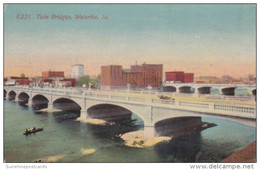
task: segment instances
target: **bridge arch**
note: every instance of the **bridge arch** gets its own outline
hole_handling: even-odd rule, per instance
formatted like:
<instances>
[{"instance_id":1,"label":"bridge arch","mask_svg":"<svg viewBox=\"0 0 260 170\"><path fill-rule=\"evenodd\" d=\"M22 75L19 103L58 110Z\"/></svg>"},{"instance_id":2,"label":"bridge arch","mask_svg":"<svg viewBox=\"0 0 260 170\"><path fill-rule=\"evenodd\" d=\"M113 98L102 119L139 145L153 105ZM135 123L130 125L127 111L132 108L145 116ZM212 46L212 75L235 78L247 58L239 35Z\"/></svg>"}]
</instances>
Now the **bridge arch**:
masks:
<instances>
[{"instance_id":1,"label":"bridge arch","mask_svg":"<svg viewBox=\"0 0 260 170\"><path fill-rule=\"evenodd\" d=\"M233 95L235 95L235 91L236 87L224 87L226 88L222 88L221 91L223 95L235 96Z\"/></svg>"},{"instance_id":2,"label":"bridge arch","mask_svg":"<svg viewBox=\"0 0 260 170\"><path fill-rule=\"evenodd\" d=\"M205 86L197 88L198 89L198 93L201 94L210 94L211 92L211 87L209 86Z\"/></svg>"},{"instance_id":3,"label":"bridge arch","mask_svg":"<svg viewBox=\"0 0 260 170\"><path fill-rule=\"evenodd\" d=\"M17 95L15 91L13 91L13 90L9 92L8 95L9 100L15 100L16 95Z\"/></svg>"},{"instance_id":4,"label":"bridge arch","mask_svg":"<svg viewBox=\"0 0 260 170\"><path fill-rule=\"evenodd\" d=\"M89 106L87 109L88 116L92 117L92 115L95 119L95 116L93 116L93 112L92 112L93 110L91 109L98 108L104 106L104 105L110 107L108 106L113 106L115 109L115 111L117 111L116 109L123 111L124 112L125 110L126 114L130 113L132 114L132 113L136 115L143 121L144 125L148 124L147 123L147 120L145 114L140 114L140 110L134 107L134 106L132 107L124 104L116 103L117 104L106 102L99 102L101 103L97 103L90 105ZM117 113L113 114L109 116L116 116ZM122 113L121 115L123 116Z\"/></svg>"},{"instance_id":5,"label":"bridge arch","mask_svg":"<svg viewBox=\"0 0 260 170\"><path fill-rule=\"evenodd\" d=\"M30 96L25 92L19 92L21 93L17 94L18 96L18 100L22 102L28 103Z\"/></svg>"},{"instance_id":6,"label":"bridge arch","mask_svg":"<svg viewBox=\"0 0 260 170\"><path fill-rule=\"evenodd\" d=\"M4 98L5 98L8 92L4 89Z\"/></svg>"},{"instance_id":7,"label":"bridge arch","mask_svg":"<svg viewBox=\"0 0 260 170\"><path fill-rule=\"evenodd\" d=\"M41 94L36 94L38 95L34 95L32 98L32 102L33 106L35 104L48 104L49 102L48 98L45 96Z\"/></svg>"},{"instance_id":8,"label":"bridge arch","mask_svg":"<svg viewBox=\"0 0 260 170\"><path fill-rule=\"evenodd\" d=\"M60 98L56 98L53 102L52 105L54 106L52 107L60 110L69 111L80 111L82 108L82 106L76 101L70 98L62 97L58 97Z\"/></svg>"},{"instance_id":9,"label":"bridge arch","mask_svg":"<svg viewBox=\"0 0 260 170\"><path fill-rule=\"evenodd\" d=\"M192 88L191 86L182 86L180 87L179 88L179 92L182 93L193 93Z\"/></svg>"},{"instance_id":10,"label":"bridge arch","mask_svg":"<svg viewBox=\"0 0 260 170\"><path fill-rule=\"evenodd\" d=\"M253 89L252 92L253 95L256 96L256 89Z\"/></svg>"},{"instance_id":11,"label":"bridge arch","mask_svg":"<svg viewBox=\"0 0 260 170\"><path fill-rule=\"evenodd\" d=\"M176 90L177 90L175 86L164 86L163 89L164 92L176 92Z\"/></svg>"}]
</instances>

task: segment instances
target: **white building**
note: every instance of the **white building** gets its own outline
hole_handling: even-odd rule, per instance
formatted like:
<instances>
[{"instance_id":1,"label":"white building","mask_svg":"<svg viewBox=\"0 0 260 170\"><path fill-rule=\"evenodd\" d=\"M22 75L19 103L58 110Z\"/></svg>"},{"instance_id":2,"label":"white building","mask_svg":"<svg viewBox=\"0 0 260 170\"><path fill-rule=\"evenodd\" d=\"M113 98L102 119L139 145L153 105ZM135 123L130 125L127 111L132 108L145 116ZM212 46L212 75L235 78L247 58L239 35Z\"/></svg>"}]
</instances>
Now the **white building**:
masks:
<instances>
[{"instance_id":1,"label":"white building","mask_svg":"<svg viewBox=\"0 0 260 170\"><path fill-rule=\"evenodd\" d=\"M84 74L84 65L82 64L74 64L76 65L72 65L71 68L71 77L74 78L78 78L83 76Z\"/></svg>"}]
</instances>

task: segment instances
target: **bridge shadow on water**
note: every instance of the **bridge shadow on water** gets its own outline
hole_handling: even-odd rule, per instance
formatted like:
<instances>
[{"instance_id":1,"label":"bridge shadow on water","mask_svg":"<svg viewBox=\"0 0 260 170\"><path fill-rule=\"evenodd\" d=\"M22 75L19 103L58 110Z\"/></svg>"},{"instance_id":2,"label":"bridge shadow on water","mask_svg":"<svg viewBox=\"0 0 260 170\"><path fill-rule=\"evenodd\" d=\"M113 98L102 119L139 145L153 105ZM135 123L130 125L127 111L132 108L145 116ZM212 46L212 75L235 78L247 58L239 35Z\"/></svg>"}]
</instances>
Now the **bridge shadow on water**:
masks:
<instances>
[{"instance_id":1,"label":"bridge shadow on water","mask_svg":"<svg viewBox=\"0 0 260 170\"><path fill-rule=\"evenodd\" d=\"M21 107L22 110L29 110L28 103L27 101L20 101L18 102L17 102Z\"/></svg>"},{"instance_id":2,"label":"bridge shadow on water","mask_svg":"<svg viewBox=\"0 0 260 170\"><path fill-rule=\"evenodd\" d=\"M202 163L220 162L233 153L238 149L235 148L239 148L239 142L222 142L209 140L203 137L203 136L200 131L192 134L178 137L172 139L168 142L166 142L160 143L154 146L154 150L160 158L166 162L189 163L199 162Z\"/></svg>"},{"instance_id":3,"label":"bridge shadow on water","mask_svg":"<svg viewBox=\"0 0 260 170\"><path fill-rule=\"evenodd\" d=\"M55 121L59 123L66 122L70 122L76 120L80 115L80 111L76 111L72 110L74 111L66 110L68 111L63 111L53 112L52 115Z\"/></svg>"},{"instance_id":4,"label":"bridge shadow on water","mask_svg":"<svg viewBox=\"0 0 260 170\"><path fill-rule=\"evenodd\" d=\"M155 150L158 156L167 162L196 162L197 159L202 146L202 141L201 134L200 132L192 134L183 136L171 139L169 142L160 143L154 146L154 150Z\"/></svg>"},{"instance_id":5,"label":"bridge shadow on water","mask_svg":"<svg viewBox=\"0 0 260 170\"><path fill-rule=\"evenodd\" d=\"M33 111L34 109L34 113L38 114L42 112L38 112L42 109L44 109L48 107L48 104L46 103L42 103L40 104L33 104L32 107Z\"/></svg>"}]
</instances>

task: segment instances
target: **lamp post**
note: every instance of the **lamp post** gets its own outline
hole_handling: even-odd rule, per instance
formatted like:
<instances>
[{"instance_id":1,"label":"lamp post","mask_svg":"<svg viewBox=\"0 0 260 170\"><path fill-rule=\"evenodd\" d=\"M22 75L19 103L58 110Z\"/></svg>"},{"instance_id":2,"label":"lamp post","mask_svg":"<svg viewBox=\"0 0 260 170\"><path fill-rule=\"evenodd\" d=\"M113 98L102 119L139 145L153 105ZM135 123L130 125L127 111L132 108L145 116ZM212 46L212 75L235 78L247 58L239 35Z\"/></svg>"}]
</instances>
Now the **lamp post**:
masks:
<instances>
[{"instance_id":1,"label":"lamp post","mask_svg":"<svg viewBox=\"0 0 260 170\"><path fill-rule=\"evenodd\" d=\"M128 83L127 86L127 93L129 93L131 85L131 84Z\"/></svg>"},{"instance_id":2,"label":"lamp post","mask_svg":"<svg viewBox=\"0 0 260 170\"><path fill-rule=\"evenodd\" d=\"M88 91L89 90L90 92L92 83L87 84L89 85Z\"/></svg>"}]
</instances>

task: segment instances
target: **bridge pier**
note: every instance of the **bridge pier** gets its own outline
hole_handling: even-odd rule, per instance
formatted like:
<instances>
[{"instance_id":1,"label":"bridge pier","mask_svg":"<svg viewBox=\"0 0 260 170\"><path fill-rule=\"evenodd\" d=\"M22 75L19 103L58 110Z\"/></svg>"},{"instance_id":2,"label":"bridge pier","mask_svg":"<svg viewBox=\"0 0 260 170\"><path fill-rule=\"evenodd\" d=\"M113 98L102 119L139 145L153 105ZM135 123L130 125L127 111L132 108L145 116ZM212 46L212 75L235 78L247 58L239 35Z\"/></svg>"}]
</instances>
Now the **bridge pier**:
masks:
<instances>
[{"instance_id":1,"label":"bridge pier","mask_svg":"<svg viewBox=\"0 0 260 170\"><path fill-rule=\"evenodd\" d=\"M33 103L31 98L29 98L28 101L28 106L32 106Z\"/></svg>"},{"instance_id":2,"label":"bridge pier","mask_svg":"<svg viewBox=\"0 0 260 170\"><path fill-rule=\"evenodd\" d=\"M176 92L174 93L179 94L180 92L180 91L179 87L176 87Z\"/></svg>"},{"instance_id":3,"label":"bridge pier","mask_svg":"<svg viewBox=\"0 0 260 170\"><path fill-rule=\"evenodd\" d=\"M19 100L18 95L16 95L14 100L15 102L19 102Z\"/></svg>"},{"instance_id":4,"label":"bridge pier","mask_svg":"<svg viewBox=\"0 0 260 170\"><path fill-rule=\"evenodd\" d=\"M199 93L200 95L198 88L195 88L195 90L193 94L194 97L199 97Z\"/></svg>"},{"instance_id":5,"label":"bridge pier","mask_svg":"<svg viewBox=\"0 0 260 170\"><path fill-rule=\"evenodd\" d=\"M48 107L47 110L48 112L52 112L53 110L53 104L52 103L48 103Z\"/></svg>"},{"instance_id":6,"label":"bridge pier","mask_svg":"<svg viewBox=\"0 0 260 170\"><path fill-rule=\"evenodd\" d=\"M156 136L156 134L155 127L153 126L144 126L144 137L147 138L151 138Z\"/></svg>"},{"instance_id":7,"label":"bridge pier","mask_svg":"<svg viewBox=\"0 0 260 170\"><path fill-rule=\"evenodd\" d=\"M81 109L80 114L80 119L88 119L88 115L87 110L83 109Z\"/></svg>"}]
</instances>

